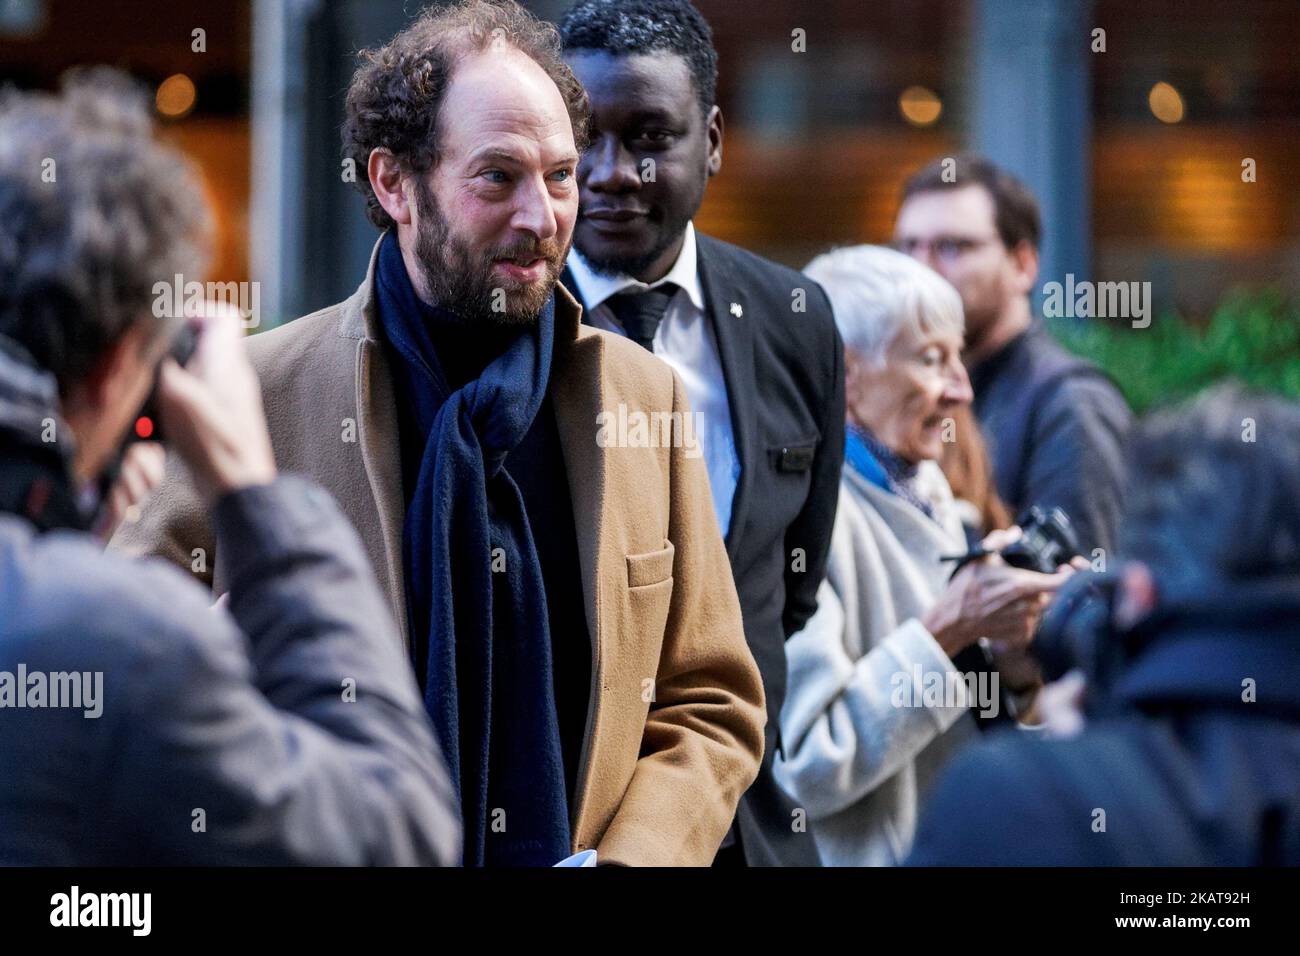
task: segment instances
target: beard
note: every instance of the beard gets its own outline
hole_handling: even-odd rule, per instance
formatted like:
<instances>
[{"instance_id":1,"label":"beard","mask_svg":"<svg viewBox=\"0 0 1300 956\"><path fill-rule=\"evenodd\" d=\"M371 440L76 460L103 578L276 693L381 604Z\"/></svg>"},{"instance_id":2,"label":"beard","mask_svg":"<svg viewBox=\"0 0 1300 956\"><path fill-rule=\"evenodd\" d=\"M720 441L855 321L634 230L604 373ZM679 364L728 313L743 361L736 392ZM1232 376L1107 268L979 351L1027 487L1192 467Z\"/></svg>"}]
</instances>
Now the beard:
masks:
<instances>
[{"instance_id":1,"label":"beard","mask_svg":"<svg viewBox=\"0 0 1300 956\"><path fill-rule=\"evenodd\" d=\"M592 270L604 276L639 276L652 266L683 234L693 215L684 213L673 217L666 217L660 225L649 249L642 253L634 255L602 254L597 250L588 251L580 247L579 251Z\"/></svg>"},{"instance_id":2,"label":"beard","mask_svg":"<svg viewBox=\"0 0 1300 956\"><path fill-rule=\"evenodd\" d=\"M568 244L562 245L554 239L542 240L526 236L509 244L476 251L465 238L453 232L449 221L442 214L432 193L424 183L419 183L416 196L420 222L416 238L416 258L428 299L469 323L487 322L499 325L526 325L534 323L554 291L568 253ZM494 273L495 260L531 261L538 258L544 260L545 272L541 278L530 282L518 282Z\"/></svg>"}]
</instances>

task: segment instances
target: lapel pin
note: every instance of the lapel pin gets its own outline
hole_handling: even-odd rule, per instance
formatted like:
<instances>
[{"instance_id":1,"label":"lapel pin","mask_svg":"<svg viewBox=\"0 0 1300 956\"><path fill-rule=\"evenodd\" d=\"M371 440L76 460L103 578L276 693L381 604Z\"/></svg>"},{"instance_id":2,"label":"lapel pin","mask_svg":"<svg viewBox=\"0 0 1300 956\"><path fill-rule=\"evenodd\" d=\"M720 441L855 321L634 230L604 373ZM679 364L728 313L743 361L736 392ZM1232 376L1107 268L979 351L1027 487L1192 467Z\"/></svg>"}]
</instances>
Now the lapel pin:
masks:
<instances>
[{"instance_id":1,"label":"lapel pin","mask_svg":"<svg viewBox=\"0 0 1300 956\"><path fill-rule=\"evenodd\" d=\"M743 317L743 309L741 305L735 301L730 304L730 314L737 318Z\"/></svg>"}]
</instances>

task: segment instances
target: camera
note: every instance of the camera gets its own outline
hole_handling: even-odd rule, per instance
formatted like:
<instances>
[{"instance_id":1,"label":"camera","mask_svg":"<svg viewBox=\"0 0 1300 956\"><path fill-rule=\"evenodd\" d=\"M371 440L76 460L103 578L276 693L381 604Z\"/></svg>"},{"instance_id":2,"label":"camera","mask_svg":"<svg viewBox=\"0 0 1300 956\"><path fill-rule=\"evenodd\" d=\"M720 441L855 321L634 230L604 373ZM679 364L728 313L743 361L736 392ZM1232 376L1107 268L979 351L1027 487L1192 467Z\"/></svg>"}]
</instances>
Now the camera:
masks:
<instances>
[{"instance_id":1,"label":"camera","mask_svg":"<svg viewBox=\"0 0 1300 956\"><path fill-rule=\"evenodd\" d=\"M106 519L110 491L119 477L126 454L136 442L145 441L165 442L158 402L158 370L155 369L154 380L149 394L117 451L98 478L98 508L88 524L92 528L101 525ZM187 320L174 334L163 360L169 356L183 366L190 360L198 344L198 329Z\"/></svg>"},{"instance_id":2,"label":"camera","mask_svg":"<svg viewBox=\"0 0 1300 956\"><path fill-rule=\"evenodd\" d=\"M158 390L157 373L155 373L155 381L146 402L138 413L126 440L127 445L137 441L164 441L161 420L158 409ZM198 334L194 324L186 322L176 331L166 355L174 360L183 367L192 356L197 346Z\"/></svg>"},{"instance_id":3,"label":"camera","mask_svg":"<svg viewBox=\"0 0 1300 956\"><path fill-rule=\"evenodd\" d=\"M1030 508L1019 522L1023 535L1000 552L1004 561L1011 566L1044 574L1054 574L1059 567L1079 555L1078 541L1067 515L1059 507L1046 512L1036 504Z\"/></svg>"}]
</instances>

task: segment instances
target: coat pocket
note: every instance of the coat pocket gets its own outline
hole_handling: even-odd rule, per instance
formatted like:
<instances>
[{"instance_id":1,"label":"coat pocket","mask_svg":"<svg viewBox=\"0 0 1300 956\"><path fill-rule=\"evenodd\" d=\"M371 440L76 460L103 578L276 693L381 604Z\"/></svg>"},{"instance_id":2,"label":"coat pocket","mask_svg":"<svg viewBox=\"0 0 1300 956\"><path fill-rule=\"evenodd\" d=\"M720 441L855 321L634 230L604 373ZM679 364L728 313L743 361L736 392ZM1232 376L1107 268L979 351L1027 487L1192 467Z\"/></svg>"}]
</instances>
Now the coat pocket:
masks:
<instances>
[{"instance_id":1,"label":"coat pocket","mask_svg":"<svg viewBox=\"0 0 1300 956\"><path fill-rule=\"evenodd\" d=\"M646 712L655 706L657 679L662 662L661 657L674 589L673 569L675 554L674 546L665 540L665 547L655 551L625 556L628 586L620 615L627 636L634 636L621 647L625 662L623 674L634 678L639 682L635 690L646 708L637 713L637 737L643 731ZM619 699L632 699L625 695Z\"/></svg>"},{"instance_id":2,"label":"coat pocket","mask_svg":"<svg viewBox=\"0 0 1300 956\"><path fill-rule=\"evenodd\" d=\"M652 586L671 579L674 564L675 546L665 539L665 547L655 551L625 556L629 589Z\"/></svg>"},{"instance_id":3,"label":"coat pocket","mask_svg":"<svg viewBox=\"0 0 1300 956\"><path fill-rule=\"evenodd\" d=\"M812 468L820 441L820 436L815 434L796 441L775 443L769 442L767 451L770 463L776 471L788 474L808 473Z\"/></svg>"}]
</instances>

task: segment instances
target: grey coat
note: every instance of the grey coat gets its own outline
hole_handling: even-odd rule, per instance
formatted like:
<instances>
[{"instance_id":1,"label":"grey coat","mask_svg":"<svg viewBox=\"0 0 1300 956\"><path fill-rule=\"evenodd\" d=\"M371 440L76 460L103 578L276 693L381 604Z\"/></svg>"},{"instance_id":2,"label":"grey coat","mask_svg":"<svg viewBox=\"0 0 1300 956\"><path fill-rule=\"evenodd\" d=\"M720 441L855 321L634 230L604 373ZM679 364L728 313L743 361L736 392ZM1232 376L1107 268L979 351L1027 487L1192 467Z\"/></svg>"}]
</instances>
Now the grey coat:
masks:
<instances>
[{"instance_id":1,"label":"grey coat","mask_svg":"<svg viewBox=\"0 0 1300 956\"><path fill-rule=\"evenodd\" d=\"M64 530L37 534L23 518L0 513L0 783L0 865L170 864L453 864L461 842L451 789L398 636L358 539L327 494L305 481L283 477L271 485L227 495L214 510L215 531L232 569L229 609L210 609L208 591L165 562L106 553L88 535ZM61 702L77 706L51 707L57 686Z\"/></svg>"}]
</instances>

